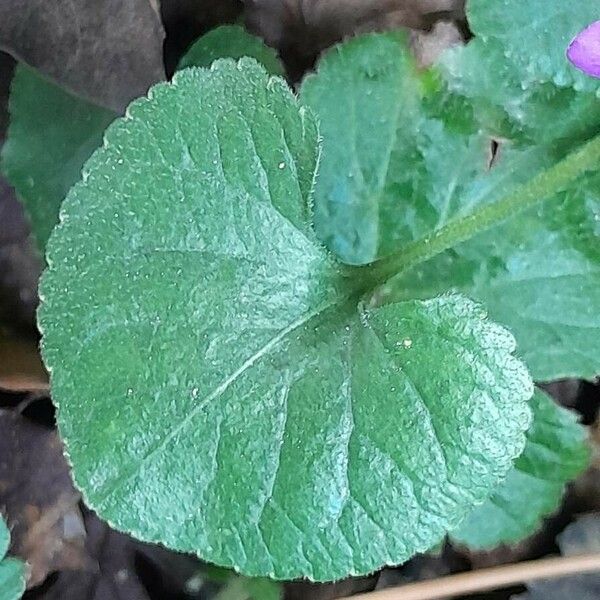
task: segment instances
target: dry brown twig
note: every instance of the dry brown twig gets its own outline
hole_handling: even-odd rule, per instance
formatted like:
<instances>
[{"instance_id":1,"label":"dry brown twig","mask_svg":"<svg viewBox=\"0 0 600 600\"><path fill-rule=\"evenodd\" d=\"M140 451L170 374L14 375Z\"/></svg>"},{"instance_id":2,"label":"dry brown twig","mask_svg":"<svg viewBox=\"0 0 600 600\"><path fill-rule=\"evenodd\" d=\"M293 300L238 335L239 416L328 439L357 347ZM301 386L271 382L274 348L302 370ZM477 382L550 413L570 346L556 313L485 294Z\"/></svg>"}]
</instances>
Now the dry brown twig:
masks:
<instances>
[{"instance_id":1,"label":"dry brown twig","mask_svg":"<svg viewBox=\"0 0 600 600\"><path fill-rule=\"evenodd\" d=\"M441 600L460 595L492 590L538 579L553 579L569 575L600 571L600 554L595 553L577 556L549 558L478 570L444 577L433 580L404 585L399 587L352 596L352 600Z\"/></svg>"}]
</instances>

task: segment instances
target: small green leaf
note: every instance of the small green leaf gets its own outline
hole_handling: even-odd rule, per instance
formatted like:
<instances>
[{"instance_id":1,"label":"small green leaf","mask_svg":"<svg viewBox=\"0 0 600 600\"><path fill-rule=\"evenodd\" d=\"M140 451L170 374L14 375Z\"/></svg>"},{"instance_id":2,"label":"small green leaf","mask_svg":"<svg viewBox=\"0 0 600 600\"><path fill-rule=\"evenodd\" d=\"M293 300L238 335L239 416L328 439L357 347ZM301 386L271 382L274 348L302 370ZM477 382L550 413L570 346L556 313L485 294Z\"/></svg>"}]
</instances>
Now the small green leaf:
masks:
<instances>
[{"instance_id":1,"label":"small green leaf","mask_svg":"<svg viewBox=\"0 0 600 600\"><path fill-rule=\"evenodd\" d=\"M237 59L245 57L255 58L272 75L284 75L284 69L275 50L266 45L260 38L249 33L242 27L238 25L223 25L212 30L201 37L188 49L178 65L178 69L181 69L194 66L199 67L208 67L216 60L220 58L228 58Z\"/></svg>"},{"instance_id":2,"label":"small green leaf","mask_svg":"<svg viewBox=\"0 0 600 600\"><path fill-rule=\"evenodd\" d=\"M0 597L4 600L16 600L20 599L25 591L25 577L24 564L20 560L13 558L6 558L0 562Z\"/></svg>"},{"instance_id":3,"label":"small green leaf","mask_svg":"<svg viewBox=\"0 0 600 600\"><path fill-rule=\"evenodd\" d=\"M185 69L170 84L158 85L107 131L103 148L94 154L64 203L61 222L48 244L48 268L42 280L40 317L45 360L52 374L53 396L76 480L90 505L118 528L254 576L330 580L400 562L433 545L475 505L487 498L521 451L529 421L530 378L513 354L513 336L488 320L479 307L459 294L374 308L362 302L365 283L327 253L312 231L310 205L319 151L315 120L279 78L271 78L253 59L238 61L216 61L210 70Z\"/></svg>"},{"instance_id":4,"label":"small green leaf","mask_svg":"<svg viewBox=\"0 0 600 600\"><path fill-rule=\"evenodd\" d=\"M233 576L221 591L216 595L215 600L281 600L282 596L282 589L281 584L269 579L263 578L250 578L239 576Z\"/></svg>"},{"instance_id":5,"label":"small green leaf","mask_svg":"<svg viewBox=\"0 0 600 600\"><path fill-rule=\"evenodd\" d=\"M207 564L202 570L204 577L223 586L217 596L217 600L281 600L283 592L282 585L279 583L267 578L250 578L238 575L229 569Z\"/></svg>"},{"instance_id":6,"label":"small green leaf","mask_svg":"<svg viewBox=\"0 0 600 600\"><path fill-rule=\"evenodd\" d=\"M7 557L6 556L10 543L10 534L4 520L0 517L0 597L3 600L19 600L25 591L25 570L24 563L18 559Z\"/></svg>"},{"instance_id":7,"label":"small green leaf","mask_svg":"<svg viewBox=\"0 0 600 600\"><path fill-rule=\"evenodd\" d=\"M11 88L10 105L11 119L6 141L2 149L2 170L8 180L15 188L31 220L32 231L39 248L43 252L49 235L57 221L60 206L68 190L80 178L82 165L101 143L103 130L115 118L116 114L72 95L46 80L28 67L18 65Z\"/></svg>"},{"instance_id":8,"label":"small green leaf","mask_svg":"<svg viewBox=\"0 0 600 600\"><path fill-rule=\"evenodd\" d=\"M252 579L246 579L246 586L249 592L249 598L253 600L280 600L283 595L281 584L265 578L256 578Z\"/></svg>"},{"instance_id":9,"label":"small green leaf","mask_svg":"<svg viewBox=\"0 0 600 600\"><path fill-rule=\"evenodd\" d=\"M567 483L578 475L587 467L590 457L585 428L578 424L574 414L560 407L543 392L538 390L532 397L533 423L527 434L527 441L524 452L517 460L505 481L485 503L473 511L455 532L451 534L453 539L474 549L490 549L501 544L515 543L532 534L541 526L542 519L558 509Z\"/></svg>"}]
</instances>

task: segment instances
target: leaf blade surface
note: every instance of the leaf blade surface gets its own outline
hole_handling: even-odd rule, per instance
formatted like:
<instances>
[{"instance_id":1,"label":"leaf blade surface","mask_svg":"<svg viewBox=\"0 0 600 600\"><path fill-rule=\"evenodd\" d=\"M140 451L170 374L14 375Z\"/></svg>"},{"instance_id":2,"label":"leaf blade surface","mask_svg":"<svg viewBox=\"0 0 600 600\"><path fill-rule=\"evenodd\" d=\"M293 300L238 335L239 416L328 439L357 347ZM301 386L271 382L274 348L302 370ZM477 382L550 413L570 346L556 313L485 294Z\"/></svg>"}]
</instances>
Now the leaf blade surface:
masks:
<instances>
[{"instance_id":1,"label":"leaf blade surface","mask_svg":"<svg viewBox=\"0 0 600 600\"><path fill-rule=\"evenodd\" d=\"M158 541L252 576L328 580L402 561L439 540L466 509L487 497L521 450L529 420L531 382L522 364L512 356L515 340L473 303L458 294L373 308L361 303L362 284L328 253L312 232L310 206L318 157L317 129L312 115L299 105L281 79L269 77L253 60L217 61L210 70L188 69L129 108L127 117L108 128L104 147L88 161L83 179L65 200L61 221L49 243L49 267L42 280L40 317L45 361L52 371L53 395L76 479L90 505L117 527L148 541Z\"/></svg>"}]
</instances>

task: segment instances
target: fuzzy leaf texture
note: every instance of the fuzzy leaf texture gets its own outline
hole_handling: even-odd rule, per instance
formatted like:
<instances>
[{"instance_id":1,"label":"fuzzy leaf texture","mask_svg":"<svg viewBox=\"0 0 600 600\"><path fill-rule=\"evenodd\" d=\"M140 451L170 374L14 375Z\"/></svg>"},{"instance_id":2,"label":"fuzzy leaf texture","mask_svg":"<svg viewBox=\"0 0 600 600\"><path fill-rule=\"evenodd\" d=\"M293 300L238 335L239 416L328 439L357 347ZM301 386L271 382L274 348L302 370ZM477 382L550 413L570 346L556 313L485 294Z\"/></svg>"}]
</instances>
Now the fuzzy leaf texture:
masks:
<instances>
[{"instance_id":1,"label":"fuzzy leaf texture","mask_svg":"<svg viewBox=\"0 0 600 600\"><path fill-rule=\"evenodd\" d=\"M71 186L79 180L84 163L101 144L103 131L117 117L117 113L99 107L73 95L50 82L28 67L19 64L11 86L10 103L10 126L1 153L0 167L7 179L16 190L30 218L32 232L40 252L44 254L48 238L58 219L60 206ZM210 31L194 43L182 59L179 68L195 66L209 66L216 58L235 58L250 56L257 59L271 74L281 74L284 70L274 50L268 47L259 39L238 26L223 26Z\"/></svg>"},{"instance_id":2,"label":"fuzzy leaf texture","mask_svg":"<svg viewBox=\"0 0 600 600\"><path fill-rule=\"evenodd\" d=\"M6 556L10 543L10 533L2 517L0 515L0 597L3 600L19 600L25 591L25 572L24 563L18 559Z\"/></svg>"},{"instance_id":3,"label":"fuzzy leaf texture","mask_svg":"<svg viewBox=\"0 0 600 600\"><path fill-rule=\"evenodd\" d=\"M501 544L515 543L539 530L543 518L556 511L560 505L566 483L578 476L589 465L590 453L586 440L586 429L578 423L574 414L558 405L542 391L536 390L531 401L534 418L532 426L528 431L525 449L506 479L489 499L482 505L474 510L451 536L456 541L473 549L491 549Z\"/></svg>"},{"instance_id":4,"label":"fuzzy leaf texture","mask_svg":"<svg viewBox=\"0 0 600 600\"><path fill-rule=\"evenodd\" d=\"M551 142L558 146L598 132L600 120L599 83L576 69L565 57L566 48L575 35L600 17L600 0L578 0L568 3L558 0L536 0L525 2L518 0L469 0L466 7L468 20L475 37L466 47L453 49L442 58L440 66L447 84L453 92L463 95L472 101L482 126L495 135L506 139L536 143Z\"/></svg>"},{"instance_id":5,"label":"fuzzy leaf texture","mask_svg":"<svg viewBox=\"0 0 600 600\"><path fill-rule=\"evenodd\" d=\"M547 146L505 142L491 163L491 137L480 129L465 99L448 93L435 72L418 73L408 52L404 37L397 34L376 34L353 39L332 49L322 58L316 74L308 77L301 88L301 99L318 115L324 140L323 155L315 191L315 227L325 244L349 264L365 264L401 249L404 244L431 234L452 220L500 198L537 173L555 164L574 143L562 138ZM600 189L598 177L593 174L581 178L559 197L550 197L537 208L519 215L395 279L387 288L388 298L401 299L432 296L453 288L484 303L492 318L507 326L516 336L520 352L536 380L548 380L569 376L592 378L600 371L600 349L595 340L600 334L600 254L599 247Z\"/></svg>"},{"instance_id":6,"label":"fuzzy leaf texture","mask_svg":"<svg viewBox=\"0 0 600 600\"><path fill-rule=\"evenodd\" d=\"M86 164L83 180L73 188L63 205L61 222L48 244L48 269L42 278L39 320L43 335L43 355L51 372L53 397L75 478L89 505L117 528L253 576L331 580L401 562L433 545L471 509L489 496L523 448L530 415L531 381L523 365L513 355L514 337L488 319L480 307L457 293L373 308L362 300L366 284L330 255L312 231L310 206L319 152L317 128L311 112L300 106L283 80L270 77L254 60L216 61L211 69L185 69L170 84L158 85L107 130L104 146Z\"/></svg>"}]
</instances>

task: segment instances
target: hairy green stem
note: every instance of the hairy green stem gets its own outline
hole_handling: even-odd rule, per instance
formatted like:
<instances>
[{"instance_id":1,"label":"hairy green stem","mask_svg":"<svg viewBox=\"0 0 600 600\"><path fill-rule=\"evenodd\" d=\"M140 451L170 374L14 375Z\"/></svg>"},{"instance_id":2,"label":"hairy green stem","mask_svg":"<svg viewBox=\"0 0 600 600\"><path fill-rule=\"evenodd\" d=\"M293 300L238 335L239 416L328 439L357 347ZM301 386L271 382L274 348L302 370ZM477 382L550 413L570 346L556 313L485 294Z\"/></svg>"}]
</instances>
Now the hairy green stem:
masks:
<instances>
[{"instance_id":1,"label":"hairy green stem","mask_svg":"<svg viewBox=\"0 0 600 600\"><path fill-rule=\"evenodd\" d=\"M550 168L539 174L499 201L483 206L467 216L450 222L438 230L418 240L408 243L398 252L361 269L368 269L367 279L371 286L383 283L392 277L420 263L424 262L488 229L562 191L571 183L586 172L595 169L600 170L600 136L597 136Z\"/></svg>"}]
</instances>

